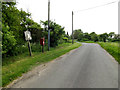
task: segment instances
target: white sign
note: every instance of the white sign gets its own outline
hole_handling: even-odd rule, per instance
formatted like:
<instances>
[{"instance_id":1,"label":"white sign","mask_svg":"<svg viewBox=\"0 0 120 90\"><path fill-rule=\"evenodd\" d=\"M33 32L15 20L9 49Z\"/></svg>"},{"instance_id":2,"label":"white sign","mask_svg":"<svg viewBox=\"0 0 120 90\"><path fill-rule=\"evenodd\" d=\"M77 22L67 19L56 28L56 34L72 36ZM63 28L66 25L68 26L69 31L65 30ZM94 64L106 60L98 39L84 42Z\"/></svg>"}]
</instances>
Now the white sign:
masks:
<instances>
[{"instance_id":1,"label":"white sign","mask_svg":"<svg viewBox=\"0 0 120 90\"><path fill-rule=\"evenodd\" d=\"M25 39L28 40L32 40L31 34L30 31L26 30L28 31L23 32L25 33Z\"/></svg>"}]
</instances>

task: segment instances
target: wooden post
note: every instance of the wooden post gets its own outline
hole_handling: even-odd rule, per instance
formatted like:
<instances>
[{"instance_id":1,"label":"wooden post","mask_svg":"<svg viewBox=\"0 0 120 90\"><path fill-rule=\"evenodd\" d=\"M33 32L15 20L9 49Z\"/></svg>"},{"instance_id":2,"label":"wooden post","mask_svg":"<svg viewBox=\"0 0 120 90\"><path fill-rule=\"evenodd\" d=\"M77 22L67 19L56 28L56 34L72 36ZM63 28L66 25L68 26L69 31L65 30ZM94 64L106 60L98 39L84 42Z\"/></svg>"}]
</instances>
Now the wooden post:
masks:
<instances>
[{"instance_id":1,"label":"wooden post","mask_svg":"<svg viewBox=\"0 0 120 90\"><path fill-rule=\"evenodd\" d=\"M28 47L30 56L32 56L31 48L29 39L28 42Z\"/></svg>"},{"instance_id":2,"label":"wooden post","mask_svg":"<svg viewBox=\"0 0 120 90\"><path fill-rule=\"evenodd\" d=\"M44 54L44 45L42 45L42 51Z\"/></svg>"}]
</instances>

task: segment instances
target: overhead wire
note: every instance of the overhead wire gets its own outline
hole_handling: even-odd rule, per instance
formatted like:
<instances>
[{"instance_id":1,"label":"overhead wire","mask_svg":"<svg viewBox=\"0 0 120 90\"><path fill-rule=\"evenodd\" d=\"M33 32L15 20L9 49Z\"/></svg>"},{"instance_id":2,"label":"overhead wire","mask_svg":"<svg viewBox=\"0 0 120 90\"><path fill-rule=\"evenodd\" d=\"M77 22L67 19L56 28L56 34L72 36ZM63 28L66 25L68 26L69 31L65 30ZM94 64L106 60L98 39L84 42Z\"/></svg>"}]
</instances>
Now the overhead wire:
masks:
<instances>
[{"instance_id":1,"label":"overhead wire","mask_svg":"<svg viewBox=\"0 0 120 90\"><path fill-rule=\"evenodd\" d=\"M112 4L120 1L117 1L119 0L111 2L105 4L93 7L92 7L85 9L74 11L72 12L76 13L83 12L81 11L86 11L91 9L95 9L96 8L101 7Z\"/></svg>"}]
</instances>

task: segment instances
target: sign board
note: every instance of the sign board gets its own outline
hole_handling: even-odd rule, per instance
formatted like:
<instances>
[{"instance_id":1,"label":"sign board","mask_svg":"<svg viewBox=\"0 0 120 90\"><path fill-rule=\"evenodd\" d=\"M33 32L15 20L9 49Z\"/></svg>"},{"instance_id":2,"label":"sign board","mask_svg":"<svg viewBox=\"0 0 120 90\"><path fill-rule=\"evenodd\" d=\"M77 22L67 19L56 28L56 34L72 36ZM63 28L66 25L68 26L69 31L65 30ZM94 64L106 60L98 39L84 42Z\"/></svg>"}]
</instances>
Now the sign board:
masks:
<instances>
[{"instance_id":1,"label":"sign board","mask_svg":"<svg viewBox=\"0 0 120 90\"><path fill-rule=\"evenodd\" d=\"M32 40L31 34L30 31L26 30L28 31L23 32L25 33L25 39L28 40Z\"/></svg>"}]
</instances>

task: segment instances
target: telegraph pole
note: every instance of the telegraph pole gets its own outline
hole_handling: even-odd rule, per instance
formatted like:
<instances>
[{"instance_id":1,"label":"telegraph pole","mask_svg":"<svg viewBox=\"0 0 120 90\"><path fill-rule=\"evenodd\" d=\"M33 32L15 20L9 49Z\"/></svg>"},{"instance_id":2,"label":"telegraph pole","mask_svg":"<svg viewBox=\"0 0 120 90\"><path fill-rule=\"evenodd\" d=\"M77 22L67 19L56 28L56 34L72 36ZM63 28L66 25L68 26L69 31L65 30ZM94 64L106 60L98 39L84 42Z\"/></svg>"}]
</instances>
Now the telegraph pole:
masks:
<instances>
[{"instance_id":1,"label":"telegraph pole","mask_svg":"<svg viewBox=\"0 0 120 90\"><path fill-rule=\"evenodd\" d=\"M49 26L50 20L50 0L48 0L48 52L50 49L50 30Z\"/></svg>"},{"instance_id":2,"label":"telegraph pole","mask_svg":"<svg viewBox=\"0 0 120 90\"><path fill-rule=\"evenodd\" d=\"M74 44L74 40L73 31L73 16L74 14L72 10L72 44Z\"/></svg>"}]
</instances>

